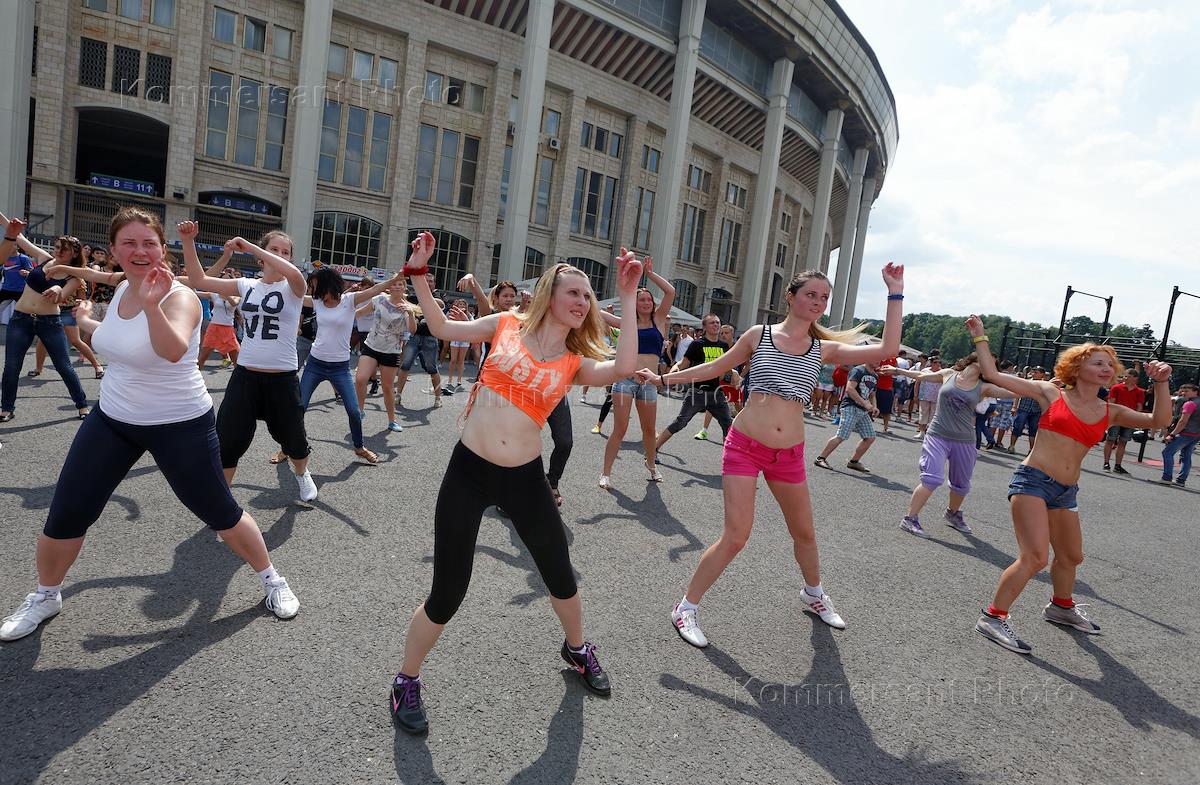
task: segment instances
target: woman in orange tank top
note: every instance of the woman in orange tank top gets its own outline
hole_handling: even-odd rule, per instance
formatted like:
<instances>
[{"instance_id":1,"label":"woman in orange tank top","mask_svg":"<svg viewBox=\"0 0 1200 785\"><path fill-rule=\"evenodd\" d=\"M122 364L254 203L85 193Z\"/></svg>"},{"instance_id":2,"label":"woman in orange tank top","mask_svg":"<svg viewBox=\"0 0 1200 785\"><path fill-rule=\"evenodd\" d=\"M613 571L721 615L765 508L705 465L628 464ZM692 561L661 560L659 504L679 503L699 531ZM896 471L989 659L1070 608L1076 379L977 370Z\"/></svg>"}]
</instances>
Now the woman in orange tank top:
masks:
<instances>
[{"instance_id":1,"label":"woman in orange tank top","mask_svg":"<svg viewBox=\"0 0 1200 785\"><path fill-rule=\"evenodd\" d=\"M642 273L642 263L624 249L615 262L622 315L622 337L613 360L603 338L608 334L586 274L574 266L560 263L549 268L540 279L525 313L502 312L468 322L447 320L437 307L423 273L435 247L431 234L422 232L412 244L412 254L406 267L432 335L446 341L491 342L491 349L471 396L460 441L445 472L434 514L434 572L431 593L415 612L405 638L404 662L392 686L392 712L395 723L410 734L427 731L427 720L420 696L419 669L464 598L471 575L476 539L484 510L493 504L505 510L537 566L566 635L560 656L579 673L586 687L603 696L610 693L609 680L596 658L593 644L584 640L581 603L570 561L564 526L543 468L541 430L548 416L574 383L600 387L632 374L636 367L636 287Z\"/></svg>"},{"instance_id":2,"label":"woman in orange tank top","mask_svg":"<svg viewBox=\"0 0 1200 785\"><path fill-rule=\"evenodd\" d=\"M1061 390L1054 383L998 374L980 318L971 316L967 327L978 347L981 368L985 378L1023 396L1037 399L1043 410L1039 432L1031 452L1015 472L1008 494L1019 551L1018 559L1004 571L991 605L982 612L975 629L1000 646L1027 655L1032 647L1017 636L1009 622L1008 611L1029 581L1046 566L1051 546L1055 554L1050 569L1053 587L1052 601L1043 609L1043 619L1090 634L1099 634L1099 628L1072 600L1076 569L1083 560L1082 538L1076 497L1082 462L1092 447L1101 441L1108 426L1155 429L1169 422L1171 411L1167 383L1172 369L1166 363L1152 362L1146 364L1147 374L1158 385L1154 413L1141 413L1099 399L1098 388L1107 387L1124 371L1111 346L1088 343L1065 350L1055 365L1055 379L1066 387Z\"/></svg>"}]
</instances>

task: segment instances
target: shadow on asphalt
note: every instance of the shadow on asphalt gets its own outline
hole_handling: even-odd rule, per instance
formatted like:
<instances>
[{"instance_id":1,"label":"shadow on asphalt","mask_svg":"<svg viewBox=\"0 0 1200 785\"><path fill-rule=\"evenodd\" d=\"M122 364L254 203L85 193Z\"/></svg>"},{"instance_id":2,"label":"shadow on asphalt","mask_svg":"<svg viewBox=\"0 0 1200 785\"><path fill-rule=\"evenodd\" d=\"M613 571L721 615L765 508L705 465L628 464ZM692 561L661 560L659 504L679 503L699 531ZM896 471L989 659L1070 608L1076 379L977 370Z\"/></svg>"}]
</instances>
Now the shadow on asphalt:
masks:
<instances>
[{"instance_id":1,"label":"shadow on asphalt","mask_svg":"<svg viewBox=\"0 0 1200 785\"><path fill-rule=\"evenodd\" d=\"M704 544L670 513L663 500L659 483L647 482L646 496L641 500L635 499L614 488L609 492L627 514L614 515L603 513L588 518L576 519L580 525L593 525L610 520L632 520L641 524L648 530L666 538L683 537L686 542L669 550L668 555L670 561L677 562L682 554L693 551L703 550Z\"/></svg>"},{"instance_id":2,"label":"shadow on asphalt","mask_svg":"<svg viewBox=\"0 0 1200 785\"><path fill-rule=\"evenodd\" d=\"M147 618L158 620L173 619L195 606L189 618L177 628L139 635L107 635L90 637L82 643L88 652L135 645L153 647L104 668L60 668L44 670L36 668L43 635L53 626L45 624L27 638L2 646L10 683L0 685L0 715L5 718L5 733L0 734L0 760L4 760L4 781L33 783L57 755L70 748L133 703L203 649L234 634L256 620L271 615L259 604L224 618L214 620L231 580L245 564L218 540L210 529L203 528L177 546L171 567L159 574L95 579L71 585L64 597L66 608L85 602L82 595L89 591L136 587L149 592L140 605ZM295 511L288 511L264 536L270 551L278 547L292 535Z\"/></svg>"},{"instance_id":3,"label":"shadow on asphalt","mask_svg":"<svg viewBox=\"0 0 1200 785\"><path fill-rule=\"evenodd\" d=\"M499 520L507 529L514 552L504 551L490 546L477 544L476 548L477 552L491 557L504 564L525 571L527 584L530 591L516 595L509 600L508 604L525 607L537 599L548 596L544 582L527 548L518 534L511 520L494 512L484 517ZM574 536L570 528L564 525L564 533L568 547L573 544ZM571 566L578 586L583 583L583 577ZM432 564L433 556L426 556L423 561Z\"/></svg>"},{"instance_id":4,"label":"shadow on asphalt","mask_svg":"<svg viewBox=\"0 0 1200 785\"><path fill-rule=\"evenodd\" d=\"M574 782L577 774L583 735L583 708L587 695L574 671L565 668L561 672L564 683L564 694L550 722L547 733L547 746L541 755L510 780L510 785L527 785ZM428 735L412 736L397 728L394 749L394 761L398 780L409 785L444 785L445 781L435 770L428 744Z\"/></svg>"},{"instance_id":5,"label":"shadow on asphalt","mask_svg":"<svg viewBox=\"0 0 1200 785\"><path fill-rule=\"evenodd\" d=\"M759 722L827 771L839 782L851 785L867 782L886 782L892 785L962 785L976 780L953 761L929 761L919 749L912 748L902 759L886 752L874 742L872 733L857 708L833 633L828 626L814 621L811 637L813 660L809 674L798 684L788 685L766 682L756 678L725 652L711 645L702 652L724 675L733 691L745 694L742 699L720 691L686 682L670 674L659 676L662 686L719 704Z\"/></svg>"},{"instance_id":6,"label":"shadow on asphalt","mask_svg":"<svg viewBox=\"0 0 1200 785\"><path fill-rule=\"evenodd\" d=\"M1151 731L1155 725L1185 733L1194 739L1200 740L1200 718L1187 712L1169 701L1148 685L1132 671L1099 646L1091 636L1064 630L1064 634L1070 634L1079 647L1095 658L1101 672L1099 680L1070 673L1044 660L1032 656L1030 662L1048 673L1074 685L1115 708L1132 727L1142 731Z\"/></svg>"},{"instance_id":7,"label":"shadow on asphalt","mask_svg":"<svg viewBox=\"0 0 1200 785\"><path fill-rule=\"evenodd\" d=\"M57 484L31 488L9 487L0 487L0 495L10 495L20 497L22 509L39 510L49 510ZM141 508L138 502L128 497L114 493L110 498L110 502L114 502L126 510L125 521L133 521L141 517ZM135 477L159 471L158 467L153 465L132 469L125 477Z\"/></svg>"}]
</instances>

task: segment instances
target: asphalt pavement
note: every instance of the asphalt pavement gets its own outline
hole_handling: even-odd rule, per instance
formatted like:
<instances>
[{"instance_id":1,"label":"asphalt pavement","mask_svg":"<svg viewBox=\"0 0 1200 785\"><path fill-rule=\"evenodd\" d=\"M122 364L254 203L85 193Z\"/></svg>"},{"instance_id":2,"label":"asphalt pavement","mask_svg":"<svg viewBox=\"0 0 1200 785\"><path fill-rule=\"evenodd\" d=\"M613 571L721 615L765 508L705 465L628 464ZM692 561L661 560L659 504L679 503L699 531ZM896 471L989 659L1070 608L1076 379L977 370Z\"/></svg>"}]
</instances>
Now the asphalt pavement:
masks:
<instances>
[{"instance_id":1,"label":"asphalt pavement","mask_svg":"<svg viewBox=\"0 0 1200 785\"><path fill-rule=\"evenodd\" d=\"M748 546L704 599L699 619L713 645L702 652L679 640L668 618L703 550L722 530L719 428L697 442L698 419L662 450L663 484L647 482L635 417L608 494L597 487L604 438L591 433L601 396L584 405L572 392L575 445L560 491L585 610L586 632L614 683L611 699L590 695L557 656L562 634L532 562L505 520L489 513L481 529L469 595L422 671L431 733L416 739L394 730L387 712L388 686L399 665L405 626L431 582L432 511L466 394L434 410L426 376L415 372L404 399L403 434L387 433L381 398L369 399L364 432L382 463L366 466L351 455L346 417L325 384L307 417L320 500L301 506L287 469L266 463L274 447L262 426L236 477L234 496L253 514L303 606L297 619L282 623L263 608L259 579L178 503L149 459L138 464L110 502L64 587L64 612L23 641L0 645L0 783L703 783L1194 783L1200 781L1200 704L1195 539L1200 493L1150 484L1158 470L1126 460L1130 478L1103 473L1098 451L1089 457L1079 491L1086 552L1077 593L1104 631L1094 637L1046 624L1039 615L1049 596L1048 575L1032 582L1013 610L1015 628L1035 649L1028 658L1005 651L973 632L974 621L1017 551L1004 491L1019 456L982 452L964 510L975 535L963 536L940 522L947 491L938 491L923 517L932 538L919 540L898 528L917 474L918 446L907 423L879 440L864 460L869 476L844 469L852 444L833 454L831 472L810 465L832 428L815 417L807 424L810 484L825 586L849 627L837 632L802 612L797 594L803 586L780 509L761 482L754 531ZM77 424L60 378L50 369L39 379L21 379L16 419L0 427L0 613L8 613L34 585L33 549ZM212 364L206 377L218 403L229 374ZM659 401L659 428L679 410L676 399ZM99 385L80 369L90 396Z\"/></svg>"}]
</instances>

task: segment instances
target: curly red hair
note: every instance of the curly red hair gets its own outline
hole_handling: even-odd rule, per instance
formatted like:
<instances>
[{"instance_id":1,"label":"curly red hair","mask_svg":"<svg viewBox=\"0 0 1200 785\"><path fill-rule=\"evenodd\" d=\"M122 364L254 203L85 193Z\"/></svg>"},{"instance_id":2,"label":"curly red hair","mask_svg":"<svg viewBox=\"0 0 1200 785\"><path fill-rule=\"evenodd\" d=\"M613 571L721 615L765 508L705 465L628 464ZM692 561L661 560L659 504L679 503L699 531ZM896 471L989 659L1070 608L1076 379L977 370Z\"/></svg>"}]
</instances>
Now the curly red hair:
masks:
<instances>
[{"instance_id":1,"label":"curly red hair","mask_svg":"<svg viewBox=\"0 0 1200 785\"><path fill-rule=\"evenodd\" d=\"M1124 374L1125 370L1113 347L1088 342L1083 344L1069 348L1062 352L1057 359L1054 369L1055 377L1067 385L1072 386L1076 384L1080 366L1095 352L1102 352L1108 355L1113 362L1116 376L1120 377Z\"/></svg>"}]
</instances>

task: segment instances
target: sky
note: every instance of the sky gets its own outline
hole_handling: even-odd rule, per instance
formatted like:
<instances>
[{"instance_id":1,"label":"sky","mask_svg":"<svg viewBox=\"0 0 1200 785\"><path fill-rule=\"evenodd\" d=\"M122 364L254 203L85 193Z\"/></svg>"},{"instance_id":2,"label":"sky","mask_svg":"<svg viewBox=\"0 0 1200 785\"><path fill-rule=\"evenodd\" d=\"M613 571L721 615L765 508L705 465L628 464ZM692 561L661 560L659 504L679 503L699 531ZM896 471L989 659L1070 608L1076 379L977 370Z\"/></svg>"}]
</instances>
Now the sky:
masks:
<instances>
[{"instance_id":1,"label":"sky","mask_svg":"<svg viewBox=\"0 0 1200 785\"><path fill-rule=\"evenodd\" d=\"M996 313L1057 327L1067 286L1114 299L1111 322L1150 326L1161 339L1173 285L1200 295L1200 220L1195 216L1200 178L1200 66L1193 47L1200 31L1200 1L1058 0L1049 3L1001 0L840 0L840 4L871 44L896 97L900 142L870 217L856 317L882 318L886 294L877 270L889 261L906 264L905 312ZM1170 340L1200 348L1200 299L1181 297L1176 306ZM1105 303L1076 293L1068 314L1103 319Z\"/></svg>"}]
</instances>

